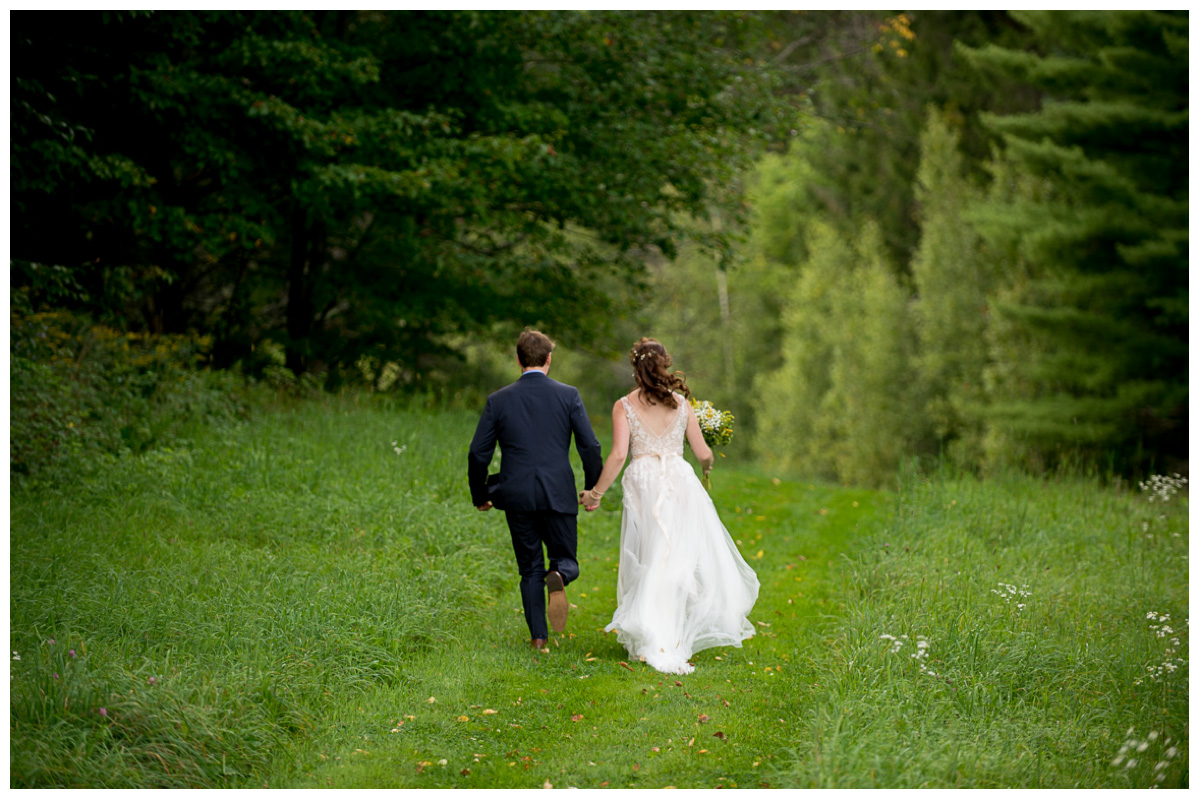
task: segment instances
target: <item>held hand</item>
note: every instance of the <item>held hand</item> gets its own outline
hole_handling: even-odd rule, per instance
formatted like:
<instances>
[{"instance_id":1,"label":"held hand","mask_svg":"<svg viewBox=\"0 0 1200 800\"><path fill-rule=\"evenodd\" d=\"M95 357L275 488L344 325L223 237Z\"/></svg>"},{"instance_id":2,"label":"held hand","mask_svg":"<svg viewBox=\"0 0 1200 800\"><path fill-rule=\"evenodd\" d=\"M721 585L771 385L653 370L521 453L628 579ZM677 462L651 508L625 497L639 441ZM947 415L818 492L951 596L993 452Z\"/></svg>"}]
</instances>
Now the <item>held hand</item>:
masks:
<instances>
[{"instance_id":1,"label":"held hand","mask_svg":"<svg viewBox=\"0 0 1200 800\"><path fill-rule=\"evenodd\" d=\"M493 508L493 504L489 501L484 504L476 507L480 512L485 512Z\"/></svg>"},{"instance_id":2,"label":"held hand","mask_svg":"<svg viewBox=\"0 0 1200 800\"><path fill-rule=\"evenodd\" d=\"M586 511L590 512L594 511L598 508L603 495L592 490L588 490L579 493L579 504L584 507Z\"/></svg>"}]
</instances>

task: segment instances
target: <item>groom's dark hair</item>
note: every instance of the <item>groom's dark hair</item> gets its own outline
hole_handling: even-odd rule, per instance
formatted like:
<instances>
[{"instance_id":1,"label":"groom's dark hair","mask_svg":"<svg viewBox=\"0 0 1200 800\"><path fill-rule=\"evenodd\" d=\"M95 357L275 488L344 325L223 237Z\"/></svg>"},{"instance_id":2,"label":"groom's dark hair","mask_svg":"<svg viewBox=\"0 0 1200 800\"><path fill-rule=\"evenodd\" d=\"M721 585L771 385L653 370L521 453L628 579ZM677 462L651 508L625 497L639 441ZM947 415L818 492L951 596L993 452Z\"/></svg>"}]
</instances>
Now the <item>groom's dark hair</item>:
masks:
<instances>
[{"instance_id":1,"label":"groom's dark hair","mask_svg":"<svg viewBox=\"0 0 1200 800\"><path fill-rule=\"evenodd\" d=\"M525 368L543 366L546 362L554 348L556 344L549 337L538 331L532 330L527 328L520 336L517 343L517 354L520 365Z\"/></svg>"}]
</instances>

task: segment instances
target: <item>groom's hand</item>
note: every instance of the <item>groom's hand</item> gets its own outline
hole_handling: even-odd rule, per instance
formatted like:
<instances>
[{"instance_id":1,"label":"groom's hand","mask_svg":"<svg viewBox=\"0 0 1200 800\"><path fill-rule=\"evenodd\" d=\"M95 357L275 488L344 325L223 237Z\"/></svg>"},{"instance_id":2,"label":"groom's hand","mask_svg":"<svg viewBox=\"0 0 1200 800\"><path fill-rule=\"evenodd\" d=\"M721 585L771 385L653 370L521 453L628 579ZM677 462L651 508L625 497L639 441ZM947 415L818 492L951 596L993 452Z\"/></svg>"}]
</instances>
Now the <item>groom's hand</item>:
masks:
<instances>
[{"instance_id":1,"label":"groom's hand","mask_svg":"<svg viewBox=\"0 0 1200 800\"><path fill-rule=\"evenodd\" d=\"M480 511L487 511L493 508L493 505L491 501L489 501L484 504L476 507Z\"/></svg>"}]
</instances>

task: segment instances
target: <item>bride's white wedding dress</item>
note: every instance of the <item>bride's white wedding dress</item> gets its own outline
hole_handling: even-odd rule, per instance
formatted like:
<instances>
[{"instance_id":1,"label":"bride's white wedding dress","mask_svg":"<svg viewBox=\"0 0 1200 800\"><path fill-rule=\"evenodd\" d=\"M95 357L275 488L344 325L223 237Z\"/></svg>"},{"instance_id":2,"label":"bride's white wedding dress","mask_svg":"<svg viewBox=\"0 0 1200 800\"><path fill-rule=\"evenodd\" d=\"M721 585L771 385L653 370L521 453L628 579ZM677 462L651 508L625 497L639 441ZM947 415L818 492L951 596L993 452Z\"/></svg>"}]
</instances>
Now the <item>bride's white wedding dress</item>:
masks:
<instances>
[{"instance_id":1,"label":"bride's white wedding dress","mask_svg":"<svg viewBox=\"0 0 1200 800\"><path fill-rule=\"evenodd\" d=\"M736 548L692 466L681 456L689 414L685 399L676 394L680 407L665 431L656 434L640 417L628 399L621 398L629 422L631 459L622 479L624 498L617 591L618 606L606 631L614 631L632 657L643 660L660 672L686 674L695 668L687 662L694 652L717 646L741 646L741 641L754 635L754 626L747 618L758 596L759 580Z\"/></svg>"}]
</instances>

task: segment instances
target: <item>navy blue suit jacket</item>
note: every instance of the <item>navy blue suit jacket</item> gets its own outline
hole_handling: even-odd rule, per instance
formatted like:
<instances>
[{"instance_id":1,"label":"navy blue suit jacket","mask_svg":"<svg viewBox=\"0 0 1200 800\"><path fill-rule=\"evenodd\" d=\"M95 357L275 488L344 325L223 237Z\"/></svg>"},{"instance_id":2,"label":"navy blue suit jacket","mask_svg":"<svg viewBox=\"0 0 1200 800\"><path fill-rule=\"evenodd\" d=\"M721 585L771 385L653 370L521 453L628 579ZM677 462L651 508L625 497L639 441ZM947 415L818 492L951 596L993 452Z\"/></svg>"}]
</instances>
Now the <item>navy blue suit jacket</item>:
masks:
<instances>
[{"instance_id":1,"label":"navy blue suit jacket","mask_svg":"<svg viewBox=\"0 0 1200 800\"><path fill-rule=\"evenodd\" d=\"M584 490L592 488L600 476L603 465L599 443L592 429L577 389L550 379L540 372L524 373L516 382L490 395L470 446L468 474L472 503L478 507L489 501L498 509L516 511L550 510L565 514L578 514L578 498L573 471L568 457L572 435L585 473ZM498 475L488 476L488 470L497 442L501 450L501 466Z\"/></svg>"}]
</instances>

